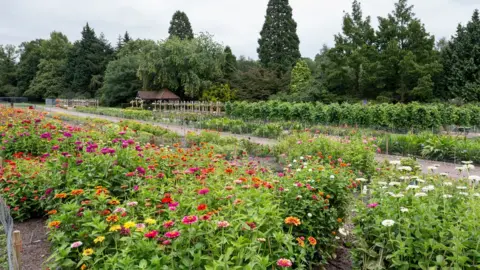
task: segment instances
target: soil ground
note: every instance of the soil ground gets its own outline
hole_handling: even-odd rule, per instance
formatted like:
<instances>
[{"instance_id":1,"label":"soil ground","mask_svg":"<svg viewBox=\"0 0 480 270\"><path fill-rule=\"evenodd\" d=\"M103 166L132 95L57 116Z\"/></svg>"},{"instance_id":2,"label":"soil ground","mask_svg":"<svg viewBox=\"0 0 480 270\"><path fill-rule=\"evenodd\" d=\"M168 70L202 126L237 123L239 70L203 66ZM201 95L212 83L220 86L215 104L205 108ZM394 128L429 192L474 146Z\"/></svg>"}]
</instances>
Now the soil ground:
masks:
<instances>
[{"instance_id":1,"label":"soil ground","mask_svg":"<svg viewBox=\"0 0 480 270\"><path fill-rule=\"evenodd\" d=\"M19 223L14 224L14 230L18 230L21 232L22 240L22 256L21 260L22 270L42 270L42 263L47 259L50 254L49 250L50 246L49 242L47 240L47 231L44 219L32 219L27 221Z\"/></svg>"}]
</instances>

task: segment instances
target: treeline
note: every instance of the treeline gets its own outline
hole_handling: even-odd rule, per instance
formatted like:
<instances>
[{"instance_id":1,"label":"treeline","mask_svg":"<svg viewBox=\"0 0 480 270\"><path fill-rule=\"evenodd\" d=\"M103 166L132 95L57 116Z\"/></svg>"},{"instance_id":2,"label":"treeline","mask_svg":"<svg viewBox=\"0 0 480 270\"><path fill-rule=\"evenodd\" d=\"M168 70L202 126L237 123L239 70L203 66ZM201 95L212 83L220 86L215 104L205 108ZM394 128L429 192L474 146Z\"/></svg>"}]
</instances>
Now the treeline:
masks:
<instances>
[{"instance_id":1,"label":"treeline","mask_svg":"<svg viewBox=\"0 0 480 270\"><path fill-rule=\"evenodd\" d=\"M441 39L437 42L414 13L413 8L406 0L399 0L390 14L378 18L379 26L376 30L371 25L371 18L363 16L359 1L353 0L351 12L344 14L342 32L334 36L335 44L330 48L324 46L314 59L301 58L297 29L288 0L270 0L258 43L258 60L235 56L229 46L224 46L205 33L194 34L186 13L178 11L174 14L170 23L168 38L160 41L131 38L127 31L114 46L87 24L83 29L81 39L72 43L65 35L59 32L52 32L49 39L40 39L24 42L18 47L11 45L0 46L0 96L26 96L33 99L54 98L100 98L103 104L112 106L127 102L133 98L138 90L156 90L168 88L187 100L227 101L238 100L320 101L325 103L352 102L365 99L381 102L424 102L454 100L460 103L480 101L480 21L478 9L474 11L471 20L465 25L459 25L450 40Z\"/></svg>"}]
</instances>

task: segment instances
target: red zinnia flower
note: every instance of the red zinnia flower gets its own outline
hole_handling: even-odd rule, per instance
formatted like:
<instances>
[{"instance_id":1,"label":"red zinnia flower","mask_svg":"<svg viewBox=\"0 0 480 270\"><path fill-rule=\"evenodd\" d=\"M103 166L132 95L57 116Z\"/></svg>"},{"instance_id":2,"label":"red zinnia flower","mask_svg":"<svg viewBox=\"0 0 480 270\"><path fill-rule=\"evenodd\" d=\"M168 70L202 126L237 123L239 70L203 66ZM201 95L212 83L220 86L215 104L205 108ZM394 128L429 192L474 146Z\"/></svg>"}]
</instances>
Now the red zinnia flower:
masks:
<instances>
[{"instance_id":1,"label":"red zinnia flower","mask_svg":"<svg viewBox=\"0 0 480 270\"><path fill-rule=\"evenodd\" d=\"M207 209L207 205L205 204L200 204L197 208L198 211L202 211Z\"/></svg>"}]
</instances>

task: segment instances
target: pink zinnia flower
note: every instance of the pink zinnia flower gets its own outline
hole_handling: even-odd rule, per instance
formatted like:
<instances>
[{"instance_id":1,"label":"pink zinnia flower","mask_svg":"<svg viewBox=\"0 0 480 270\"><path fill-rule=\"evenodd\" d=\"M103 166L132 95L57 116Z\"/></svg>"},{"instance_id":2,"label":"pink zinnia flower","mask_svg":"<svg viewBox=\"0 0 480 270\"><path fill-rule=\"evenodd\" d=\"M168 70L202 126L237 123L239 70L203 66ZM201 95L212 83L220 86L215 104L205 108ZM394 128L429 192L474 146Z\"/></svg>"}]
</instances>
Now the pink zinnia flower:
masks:
<instances>
[{"instance_id":1,"label":"pink zinnia flower","mask_svg":"<svg viewBox=\"0 0 480 270\"><path fill-rule=\"evenodd\" d=\"M171 241L169 240L165 240L161 243L164 245L170 245L171 243Z\"/></svg>"},{"instance_id":2,"label":"pink zinnia flower","mask_svg":"<svg viewBox=\"0 0 480 270\"><path fill-rule=\"evenodd\" d=\"M182 218L182 223L188 225L195 223L198 221L198 217L194 215L190 216L186 216Z\"/></svg>"},{"instance_id":3,"label":"pink zinnia flower","mask_svg":"<svg viewBox=\"0 0 480 270\"><path fill-rule=\"evenodd\" d=\"M370 203L372 204L368 204L367 207L370 208L375 208L380 204L376 203Z\"/></svg>"},{"instance_id":4,"label":"pink zinnia flower","mask_svg":"<svg viewBox=\"0 0 480 270\"><path fill-rule=\"evenodd\" d=\"M71 244L71 248L77 248L83 245L84 244L80 241L76 241L78 242L75 242Z\"/></svg>"},{"instance_id":5,"label":"pink zinnia flower","mask_svg":"<svg viewBox=\"0 0 480 270\"><path fill-rule=\"evenodd\" d=\"M207 188L202 188L204 189L200 189L198 192L198 194L203 195L207 194L209 191L209 189Z\"/></svg>"},{"instance_id":6,"label":"pink zinnia flower","mask_svg":"<svg viewBox=\"0 0 480 270\"><path fill-rule=\"evenodd\" d=\"M158 234L158 231L157 230L153 230L149 232L144 234L144 236L150 239L151 239L155 238Z\"/></svg>"},{"instance_id":7,"label":"pink zinnia flower","mask_svg":"<svg viewBox=\"0 0 480 270\"><path fill-rule=\"evenodd\" d=\"M225 228L230 226L229 222L227 221L219 221L217 224L218 228Z\"/></svg>"},{"instance_id":8,"label":"pink zinnia flower","mask_svg":"<svg viewBox=\"0 0 480 270\"><path fill-rule=\"evenodd\" d=\"M277 259L277 264L278 266L287 268L292 266L292 262L289 259L281 258L278 261Z\"/></svg>"},{"instance_id":9,"label":"pink zinnia flower","mask_svg":"<svg viewBox=\"0 0 480 270\"><path fill-rule=\"evenodd\" d=\"M138 202L134 201L130 202L129 203L128 201L127 206L134 207L132 206L137 206L138 204Z\"/></svg>"},{"instance_id":10,"label":"pink zinnia flower","mask_svg":"<svg viewBox=\"0 0 480 270\"><path fill-rule=\"evenodd\" d=\"M169 231L171 232L166 232L164 235L165 237L170 239L174 239L180 236L180 232L178 231Z\"/></svg>"},{"instance_id":11,"label":"pink zinnia flower","mask_svg":"<svg viewBox=\"0 0 480 270\"><path fill-rule=\"evenodd\" d=\"M174 226L175 222L171 220L167 221L166 220L163 224L164 228L169 228L173 226Z\"/></svg>"}]
</instances>

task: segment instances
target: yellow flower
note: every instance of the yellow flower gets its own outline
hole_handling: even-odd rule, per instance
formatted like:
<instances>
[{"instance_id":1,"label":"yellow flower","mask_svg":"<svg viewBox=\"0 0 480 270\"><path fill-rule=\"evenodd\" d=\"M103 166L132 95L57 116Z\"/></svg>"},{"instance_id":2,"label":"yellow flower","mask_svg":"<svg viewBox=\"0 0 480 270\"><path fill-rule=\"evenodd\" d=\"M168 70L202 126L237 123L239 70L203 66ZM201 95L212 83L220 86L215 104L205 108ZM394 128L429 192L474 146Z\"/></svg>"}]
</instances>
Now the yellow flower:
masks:
<instances>
[{"instance_id":1,"label":"yellow flower","mask_svg":"<svg viewBox=\"0 0 480 270\"><path fill-rule=\"evenodd\" d=\"M147 224L152 225L156 223L156 220L150 218L146 218L144 222Z\"/></svg>"},{"instance_id":2,"label":"yellow flower","mask_svg":"<svg viewBox=\"0 0 480 270\"><path fill-rule=\"evenodd\" d=\"M121 229L121 226L119 225L114 225L110 227L109 231L112 232L117 231Z\"/></svg>"},{"instance_id":3,"label":"yellow flower","mask_svg":"<svg viewBox=\"0 0 480 270\"><path fill-rule=\"evenodd\" d=\"M87 269L87 266L84 264L83 263L80 269L83 270Z\"/></svg>"},{"instance_id":4,"label":"yellow flower","mask_svg":"<svg viewBox=\"0 0 480 270\"><path fill-rule=\"evenodd\" d=\"M100 243L104 241L105 239L105 237L103 236L99 236L94 239L94 243Z\"/></svg>"},{"instance_id":5,"label":"yellow flower","mask_svg":"<svg viewBox=\"0 0 480 270\"><path fill-rule=\"evenodd\" d=\"M127 222L123 225L125 226L123 227L128 229L136 226L136 224L134 222L130 221L128 222Z\"/></svg>"},{"instance_id":6,"label":"yellow flower","mask_svg":"<svg viewBox=\"0 0 480 270\"><path fill-rule=\"evenodd\" d=\"M93 254L94 252L92 248L87 248L89 249L85 249L83 252L84 257L85 256L89 256Z\"/></svg>"}]
</instances>

